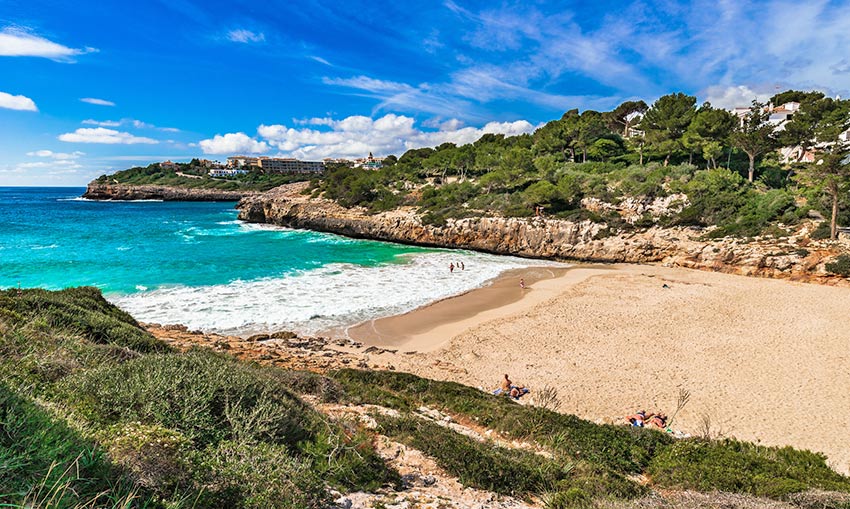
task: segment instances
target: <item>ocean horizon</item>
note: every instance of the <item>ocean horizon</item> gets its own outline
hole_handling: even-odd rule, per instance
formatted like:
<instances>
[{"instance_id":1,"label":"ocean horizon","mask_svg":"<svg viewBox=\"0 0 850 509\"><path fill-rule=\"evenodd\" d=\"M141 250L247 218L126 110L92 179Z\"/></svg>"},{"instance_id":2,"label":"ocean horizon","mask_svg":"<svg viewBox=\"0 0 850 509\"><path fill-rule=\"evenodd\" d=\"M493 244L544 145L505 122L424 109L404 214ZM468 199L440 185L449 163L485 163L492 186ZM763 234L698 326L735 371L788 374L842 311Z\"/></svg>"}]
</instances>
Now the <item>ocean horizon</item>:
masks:
<instances>
[{"instance_id":1,"label":"ocean horizon","mask_svg":"<svg viewBox=\"0 0 850 509\"><path fill-rule=\"evenodd\" d=\"M94 286L102 290L106 298L142 321L166 324L178 323L194 329L229 334L247 334L260 331L289 330L308 335L406 311L485 285L507 269L552 263L458 250L435 249L342 237L338 235L239 222L233 202L165 202L153 200L129 202L98 202L81 199L83 187L0 187L0 277L0 288L33 287L55 290L75 286ZM449 272L449 264L463 261L465 270Z\"/></svg>"}]
</instances>

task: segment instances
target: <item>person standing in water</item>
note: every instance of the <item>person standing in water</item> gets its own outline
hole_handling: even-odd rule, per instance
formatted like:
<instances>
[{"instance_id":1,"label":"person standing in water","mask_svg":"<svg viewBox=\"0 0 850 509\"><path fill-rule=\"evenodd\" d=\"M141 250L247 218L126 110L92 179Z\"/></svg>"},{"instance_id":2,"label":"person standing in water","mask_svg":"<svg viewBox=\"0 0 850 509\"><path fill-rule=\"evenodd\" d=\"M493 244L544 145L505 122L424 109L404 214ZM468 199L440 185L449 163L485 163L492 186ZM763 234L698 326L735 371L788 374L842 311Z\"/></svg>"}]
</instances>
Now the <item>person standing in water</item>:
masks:
<instances>
[{"instance_id":1,"label":"person standing in water","mask_svg":"<svg viewBox=\"0 0 850 509\"><path fill-rule=\"evenodd\" d=\"M453 273L455 267L453 262L451 262L449 267L450 269L450 273Z\"/></svg>"},{"instance_id":2,"label":"person standing in water","mask_svg":"<svg viewBox=\"0 0 850 509\"><path fill-rule=\"evenodd\" d=\"M525 283L523 278L521 278L519 284L521 289L525 289L526 287Z\"/></svg>"}]
</instances>

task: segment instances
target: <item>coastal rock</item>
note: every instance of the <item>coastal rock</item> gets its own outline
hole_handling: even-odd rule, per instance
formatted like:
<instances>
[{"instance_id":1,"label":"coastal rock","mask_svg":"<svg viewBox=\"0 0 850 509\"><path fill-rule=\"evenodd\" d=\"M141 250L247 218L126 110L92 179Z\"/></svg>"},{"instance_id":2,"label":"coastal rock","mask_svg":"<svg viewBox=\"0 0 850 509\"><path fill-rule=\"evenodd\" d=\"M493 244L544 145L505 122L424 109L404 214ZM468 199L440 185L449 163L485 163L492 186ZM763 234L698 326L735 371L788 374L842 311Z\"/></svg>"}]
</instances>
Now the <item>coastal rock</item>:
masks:
<instances>
[{"instance_id":1,"label":"coastal rock","mask_svg":"<svg viewBox=\"0 0 850 509\"><path fill-rule=\"evenodd\" d=\"M235 191L212 189L203 189L174 187L159 185L132 185L112 183L104 184L92 182L88 186L86 191L81 197L93 200L110 200L117 201L140 200L187 201L236 201L247 196L261 194L257 191Z\"/></svg>"},{"instance_id":2,"label":"coastal rock","mask_svg":"<svg viewBox=\"0 0 850 509\"><path fill-rule=\"evenodd\" d=\"M436 247L471 249L490 253L535 258L613 263L651 263L747 275L810 281L828 284L847 284L846 280L827 274L823 265L838 255L850 252L844 243L812 240L806 237L811 225L805 225L787 237L776 238L768 236L747 241L735 238L711 240L703 238L708 229L683 227L636 229L612 235L605 225L588 221L577 222L543 217L518 218L490 217L451 219L441 226L424 224L414 208L406 207L371 215L361 208L347 209L329 200L301 195L308 183L297 183L279 187L262 194L243 198L237 206L241 220L340 234L344 236ZM645 214L655 215L680 206L683 201L680 196L661 201L633 202L623 214L630 217L639 217Z\"/></svg>"}]
</instances>

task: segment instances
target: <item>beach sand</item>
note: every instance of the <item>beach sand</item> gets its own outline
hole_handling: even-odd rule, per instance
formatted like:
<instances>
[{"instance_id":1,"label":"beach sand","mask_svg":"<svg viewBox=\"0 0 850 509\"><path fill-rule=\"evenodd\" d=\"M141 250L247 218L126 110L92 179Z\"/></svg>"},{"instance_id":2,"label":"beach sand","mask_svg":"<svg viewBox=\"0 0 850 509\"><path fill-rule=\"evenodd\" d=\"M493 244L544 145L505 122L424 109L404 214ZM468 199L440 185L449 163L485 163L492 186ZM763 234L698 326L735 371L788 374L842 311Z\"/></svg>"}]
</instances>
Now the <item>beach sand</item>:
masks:
<instances>
[{"instance_id":1,"label":"beach sand","mask_svg":"<svg viewBox=\"0 0 850 509\"><path fill-rule=\"evenodd\" d=\"M617 422L623 416L640 409L673 413L680 388L691 392L691 400L673 421L673 429L702 435L708 418L710 433L770 445L788 445L825 453L834 469L850 473L850 293L849 289L654 266L614 265L601 268L580 266L537 276L520 271L507 274L492 285L397 317L383 319L348 330L351 338L400 352L386 355L398 369L438 379L452 380L485 388L495 387L503 373L533 389L548 385L557 388L563 404L560 410L599 422ZM525 277L530 289L519 289L519 277Z\"/></svg>"}]
</instances>

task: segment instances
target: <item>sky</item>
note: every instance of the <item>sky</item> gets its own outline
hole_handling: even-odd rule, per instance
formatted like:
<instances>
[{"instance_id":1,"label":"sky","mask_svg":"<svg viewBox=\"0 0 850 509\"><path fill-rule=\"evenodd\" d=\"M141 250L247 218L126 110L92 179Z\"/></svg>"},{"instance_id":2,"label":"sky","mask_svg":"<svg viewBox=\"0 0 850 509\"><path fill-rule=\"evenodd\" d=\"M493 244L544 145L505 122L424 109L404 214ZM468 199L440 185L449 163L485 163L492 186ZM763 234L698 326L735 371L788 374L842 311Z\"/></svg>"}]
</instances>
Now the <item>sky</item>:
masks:
<instances>
[{"instance_id":1,"label":"sky","mask_svg":"<svg viewBox=\"0 0 850 509\"><path fill-rule=\"evenodd\" d=\"M573 108L607 110L631 98L651 102L664 94L681 91L720 107L741 106L789 88L822 90L831 95L850 96L850 1L796 1L696 0L689 2L604 1L590 2L407 1L150 0L138 1L0 0L0 185L82 185L98 175L166 159L185 161L197 156L221 160L232 154L259 154L317 160L327 157L364 157L369 151L379 156L446 142L470 143L488 131L511 135L527 132Z\"/></svg>"}]
</instances>

